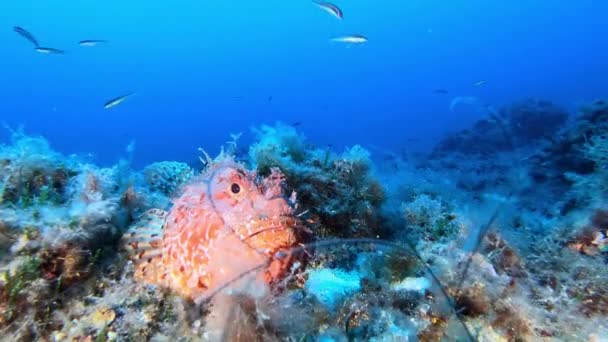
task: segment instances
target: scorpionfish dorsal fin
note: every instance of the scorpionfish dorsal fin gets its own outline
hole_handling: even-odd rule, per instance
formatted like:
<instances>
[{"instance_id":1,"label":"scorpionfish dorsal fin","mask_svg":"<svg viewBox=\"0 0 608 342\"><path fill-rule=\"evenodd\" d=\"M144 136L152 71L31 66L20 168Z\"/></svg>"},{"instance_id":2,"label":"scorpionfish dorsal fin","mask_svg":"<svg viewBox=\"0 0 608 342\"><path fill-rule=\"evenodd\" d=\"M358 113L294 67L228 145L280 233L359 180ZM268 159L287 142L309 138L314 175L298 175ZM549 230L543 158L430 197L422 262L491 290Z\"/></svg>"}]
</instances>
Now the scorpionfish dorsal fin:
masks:
<instances>
[{"instance_id":1,"label":"scorpionfish dorsal fin","mask_svg":"<svg viewBox=\"0 0 608 342\"><path fill-rule=\"evenodd\" d=\"M166 275L166 270L163 263L163 253L162 249L163 227L167 213L159 209L151 209L144 213L138 220L124 235L121 242L121 247L128 252L129 257L135 265L135 280L150 284L164 286Z\"/></svg>"}]
</instances>

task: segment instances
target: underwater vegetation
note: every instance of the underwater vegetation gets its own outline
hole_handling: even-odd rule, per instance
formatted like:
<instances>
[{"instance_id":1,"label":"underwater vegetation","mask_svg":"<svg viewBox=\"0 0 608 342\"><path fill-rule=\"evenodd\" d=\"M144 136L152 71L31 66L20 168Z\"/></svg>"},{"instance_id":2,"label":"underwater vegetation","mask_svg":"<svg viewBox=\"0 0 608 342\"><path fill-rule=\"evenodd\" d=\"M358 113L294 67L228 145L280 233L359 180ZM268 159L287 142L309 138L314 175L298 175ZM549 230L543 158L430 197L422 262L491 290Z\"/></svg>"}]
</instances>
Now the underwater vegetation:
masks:
<instances>
[{"instance_id":1,"label":"underwater vegetation","mask_svg":"<svg viewBox=\"0 0 608 342\"><path fill-rule=\"evenodd\" d=\"M573 190L577 192L570 201L583 201L580 205L588 204L595 199L605 198L606 192L606 152L607 144L606 139L608 131L608 103L599 100L582 107L573 126L566 130L562 134L555 137L555 144L550 145L534 156L533 179L538 183L546 184L558 192ZM585 199L584 193L588 194Z\"/></svg>"},{"instance_id":2,"label":"underwater vegetation","mask_svg":"<svg viewBox=\"0 0 608 342\"><path fill-rule=\"evenodd\" d=\"M174 196L176 193L184 185L194 177L194 171L188 164L177 162L165 161L163 162L156 162L146 167L143 171L145 180L149 187L153 190L169 196Z\"/></svg>"},{"instance_id":3,"label":"underwater vegetation","mask_svg":"<svg viewBox=\"0 0 608 342\"><path fill-rule=\"evenodd\" d=\"M552 340L585 341L608 337L608 272L608 205L606 201L607 104L597 100L574 116L546 101L528 99L507 105L465 130L443 138L428 156L410 160L397 155L373 164L370 151L356 145L340 153L311 144L295 127L279 123L254 128L255 142L248 147L248 154L237 154L236 139L214 159L204 154L200 170L176 161L157 162L137 170L125 159L110 167L99 167L78 156L66 156L53 150L47 140L13 130L11 143L0 146L0 336L7 340L90 341L206 340L211 341L396 341L523 341Z\"/></svg>"},{"instance_id":4,"label":"underwater vegetation","mask_svg":"<svg viewBox=\"0 0 608 342\"><path fill-rule=\"evenodd\" d=\"M285 175L288 188L298 193L298 204L311 224L315 226L316 237L374 237L382 233L382 218L380 214L380 208L384 200L384 188L374 177L369 152L360 146L354 146L340 154L333 153L330 148L320 148L307 144L304 137L297 133L294 127L279 123L273 127L266 125L254 130L258 141L249 148L249 159L260 174L267 174L272 167L278 167Z\"/></svg>"},{"instance_id":5,"label":"underwater vegetation","mask_svg":"<svg viewBox=\"0 0 608 342\"><path fill-rule=\"evenodd\" d=\"M14 132L13 137L13 149L3 148L0 157L0 176L2 183L0 190L0 202L5 203L11 203L20 207L26 208L34 204L53 202L61 205L65 200L65 192L68 181L75 175L75 171L52 151L44 140L26 137L22 133Z\"/></svg>"}]
</instances>

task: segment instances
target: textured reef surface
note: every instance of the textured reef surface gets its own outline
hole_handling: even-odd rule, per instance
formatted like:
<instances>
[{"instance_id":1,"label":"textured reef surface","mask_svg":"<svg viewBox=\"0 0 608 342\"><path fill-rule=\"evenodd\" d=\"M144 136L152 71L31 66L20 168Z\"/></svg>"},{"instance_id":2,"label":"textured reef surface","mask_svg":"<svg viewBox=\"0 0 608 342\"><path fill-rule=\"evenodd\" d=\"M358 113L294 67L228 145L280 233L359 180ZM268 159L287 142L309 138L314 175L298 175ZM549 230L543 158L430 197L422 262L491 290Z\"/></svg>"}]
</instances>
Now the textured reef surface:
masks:
<instances>
[{"instance_id":1,"label":"textured reef surface","mask_svg":"<svg viewBox=\"0 0 608 342\"><path fill-rule=\"evenodd\" d=\"M601 341L608 337L608 105L600 100L582 107L578 113L569 113L545 100L525 99L496 110L467 129L444 137L427 156L414 156L384 151L373 154L358 145L339 153L314 145L293 127L279 123L252 129L256 139L246 153L237 153L235 138L214 158L202 151L198 166L165 160L138 170L132 168L130 154L113 166L102 168L83 156L65 155L53 150L45 139L14 131L10 142L0 148L0 337L14 341L281 341L536 341L540 340Z\"/></svg>"}]
</instances>

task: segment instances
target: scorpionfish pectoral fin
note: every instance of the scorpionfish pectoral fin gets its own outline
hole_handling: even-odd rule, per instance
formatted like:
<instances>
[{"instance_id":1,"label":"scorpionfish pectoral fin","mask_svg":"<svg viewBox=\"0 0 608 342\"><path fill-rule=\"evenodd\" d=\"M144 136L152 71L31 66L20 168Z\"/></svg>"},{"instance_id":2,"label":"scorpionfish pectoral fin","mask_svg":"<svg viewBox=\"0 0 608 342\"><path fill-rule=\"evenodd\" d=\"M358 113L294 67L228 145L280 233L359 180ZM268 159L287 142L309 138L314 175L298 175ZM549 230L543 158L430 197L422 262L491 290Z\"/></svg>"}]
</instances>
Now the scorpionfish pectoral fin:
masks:
<instances>
[{"instance_id":1,"label":"scorpionfish pectoral fin","mask_svg":"<svg viewBox=\"0 0 608 342\"><path fill-rule=\"evenodd\" d=\"M121 242L121 247L128 252L129 257L135 265L135 271L134 276L135 280L141 282L153 285L164 285L166 276L166 272L163 261L162 252L162 232L167 212L157 209L152 209L144 213L139 219L124 235Z\"/></svg>"}]
</instances>

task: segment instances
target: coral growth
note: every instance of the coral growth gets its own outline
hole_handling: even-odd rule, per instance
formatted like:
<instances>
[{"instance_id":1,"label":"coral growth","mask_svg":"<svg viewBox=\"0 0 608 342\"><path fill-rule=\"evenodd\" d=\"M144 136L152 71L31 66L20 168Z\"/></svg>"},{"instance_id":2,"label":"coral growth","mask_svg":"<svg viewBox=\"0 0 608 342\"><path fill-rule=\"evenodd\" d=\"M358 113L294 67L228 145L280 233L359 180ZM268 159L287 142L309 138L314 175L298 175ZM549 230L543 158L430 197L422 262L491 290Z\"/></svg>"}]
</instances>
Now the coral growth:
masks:
<instances>
[{"instance_id":1,"label":"coral growth","mask_svg":"<svg viewBox=\"0 0 608 342\"><path fill-rule=\"evenodd\" d=\"M63 204L66 200L65 196L66 186L75 173L71 161L52 150L46 140L40 137L28 137L21 131L15 131L12 136L12 144L8 146L0 146L0 203L11 203L25 208L33 205L50 203L57 204Z\"/></svg>"},{"instance_id":2,"label":"coral growth","mask_svg":"<svg viewBox=\"0 0 608 342\"><path fill-rule=\"evenodd\" d=\"M250 160L261 174L267 174L272 167L277 167L285 174L288 187L298 193L300 209L307 214L308 219L318 225L313 231L317 237L370 237L382 233L382 218L379 210L384 198L384 190L372 174L369 153L360 146L354 146L338 156L328 148L320 149L305 144L303 136L299 135L293 127L277 123L275 127L265 126L255 130L259 142L252 145L249 151Z\"/></svg>"},{"instance_id":3,"label":"coral growth","mask_svg":"<svg viewBox=\"0 0 608 342\"><path fill-rule=\"evenodd\" d=\"M0 218L7 241L5 248L11 261L0 266L5 275L1 287L3 295L0 303L3 333L23 334L27 331L44 331L54 326L49 321L50 310L58 310L63 307L64 296L75 286L90 277L102 254L110 249L128 223L128 208L120 205L129 203L131 214L135 208L130 200L122 199L122 171L119 167L102 169L87 164L75 157L67 158L53 151L43 138L33 138L15 131L11 145L3 146L0 150L3 160L3 201L0 207Z\"/></svg>"},{"instance_id":4,"label":"coral growth","mask_svg":"<svg viewBox=\"0 0 608 342\"><path fill-rule=\"evenodd\" d=\"M455 214L449 212L445 204L438 199L434 199L424 193L415 197L412 201L403 203L401 208L408 228L412 233L412 237L435 241L453 236L459 229L459 223Z\"/></svg>"},{"instance_id":5,"label":"coral growth","mask_svg":"<svg viewBox=\"0 0 608 342\"><path fill-rule=\"evenodd\" d=\"M147 183L150 189L160 192L169 196L177 196L176 192L193 178L195 174L193 170L187 164L183 163L168 161L156 162L146 167L143 171L146 183Z\"/></svg>"}]
</instances>

